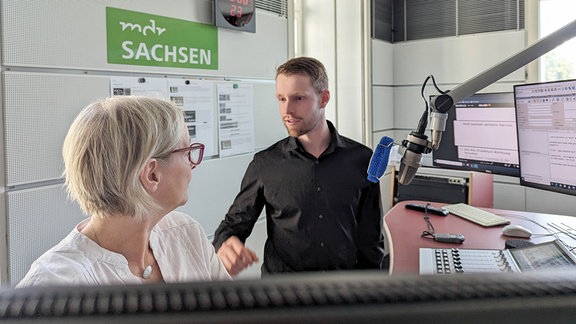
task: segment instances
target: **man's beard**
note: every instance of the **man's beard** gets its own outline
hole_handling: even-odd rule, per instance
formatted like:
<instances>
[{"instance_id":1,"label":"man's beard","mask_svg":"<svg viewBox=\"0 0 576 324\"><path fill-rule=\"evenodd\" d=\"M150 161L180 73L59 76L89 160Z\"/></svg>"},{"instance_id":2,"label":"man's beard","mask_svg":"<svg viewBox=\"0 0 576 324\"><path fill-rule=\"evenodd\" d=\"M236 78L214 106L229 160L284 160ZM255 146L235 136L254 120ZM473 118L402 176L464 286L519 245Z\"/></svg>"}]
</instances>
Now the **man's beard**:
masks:
<instances>
[{"instance_id":1,"label":"man's beard","mask_svg":"<svg viewBox=\"0 0 576 324\"><path fill-rule=\"evenodd\" d=\"M286 122L286 120L283 120L283 123L290 137L299 137L307 134L317 127L318 124L324 120L323 116L320 111L315 114L311 114L308 118L304 119L293 116L289 119L297 120L298 121L295 126L290 127Z\"/></svg>"},{"instance_id":2,"label":"man's beard","mask_svg":"<svg viewBox=\"0 0 576 324\"><path fill-rule=\"evenodd\" d=\"M297 137L296 138L306 134L309 130L304 130L300 129L290 128L285 124L285 126L289 136L293 137Z\"/></svg>"},{"instance_id":3,"label":"man's beard","mask_svg":"<svg viewBox=\"0 0 576 324\"><path fill-rule=\"evenodd\" d=\"M290 137L296 137L296 138L306 134L312 130L317 124L318 120L312 125L308 123L301 122L299 126L301 127L294 127L290 128L284 121L284 126L285 126L288 133Z\"/></svg>"}]
</instances>

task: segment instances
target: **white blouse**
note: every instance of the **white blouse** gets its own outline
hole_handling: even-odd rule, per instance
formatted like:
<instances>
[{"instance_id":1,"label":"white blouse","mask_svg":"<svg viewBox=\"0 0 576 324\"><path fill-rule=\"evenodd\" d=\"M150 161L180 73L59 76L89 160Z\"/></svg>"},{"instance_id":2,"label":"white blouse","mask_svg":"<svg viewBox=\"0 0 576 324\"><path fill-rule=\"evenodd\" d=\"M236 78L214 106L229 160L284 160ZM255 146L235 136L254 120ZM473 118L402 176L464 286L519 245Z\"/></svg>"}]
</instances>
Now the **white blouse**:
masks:
<instances>
[{"instance_id":1,"label":"white blouse","mask_svg":"<svg viewBox=\"0 0 576 324\"><path fill-rule=\"evenodd\" d=\"M141 278L136 276L130 271L126 258L122 255L105 249L101 247L78 230L86 225L89 219L85 219L75 227L68 236L33 262L27 275L18 283L17 287L57 285L96 285L135 284L143 282ZM232 280L216 253L213 246L206 236L200 224L190 216L180 212L172 211L165 216L152 230L150 238L150 244L165 282L177 282L223 280Z\"/></svg>"}]
</instances>

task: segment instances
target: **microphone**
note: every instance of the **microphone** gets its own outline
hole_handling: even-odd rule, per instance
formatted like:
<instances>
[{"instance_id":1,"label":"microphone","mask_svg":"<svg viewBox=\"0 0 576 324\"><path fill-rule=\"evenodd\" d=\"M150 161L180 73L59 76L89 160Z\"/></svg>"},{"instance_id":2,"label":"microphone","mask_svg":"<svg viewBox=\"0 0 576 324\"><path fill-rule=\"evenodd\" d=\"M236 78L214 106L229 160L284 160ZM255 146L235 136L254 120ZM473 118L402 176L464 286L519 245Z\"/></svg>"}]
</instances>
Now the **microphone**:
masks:
<instances>
[{"instance_id":1,"label":"microphone","mask_svg":"<svg viewBox=\"0 0 576 324\"><path fill-rule=\"evenodd\" d=\"M385 136L381 138L379 143L375 149L370 161L369 167L367 172L368 174L367 179L373 183L377 183L384 173L387 167L391 149L394 143L392 138Z\"/></svg>"},{"instance_id":2,"label":"microphone","mask_svg":"<svg viewBox=\"0 0 576 324\"><path fill-rule=\"evenodd\" d=\"M410 133L405 140L403 140L399 151L402 155L398 176L398 183L405 185L409 184L413 179L420 165L421 157L422 153L426 154L431 152L433 150L429 146L430 142L428 141L428 137L424 134L427 124L428 113L426 110L421 117L417 130Z\"/></svg>"},{"instance_id":3,"label":"microphone","mask_svg":"<svg viewBox=\"0 0 576 324\"><path fill-rule=\"evenodd\" d=\"M407 185L412 181L420 165L422 153L429 153L431 149L427 146L429 142L426 135L415 133L417 132L411 132L406 139L402 141L401 149L403 150L398 174L398 181L400 184Z\"/></svg>"},{"instance_id":4,"label":"microphone","mask_svg":"<svg viewBox=\"0 0 576 324\"><path fill-rule=\"evenodd\" d=\"M438 150L441 140L442 134L445 130L446 122L448 116L447 112L454 106L454 101L452 97L446 93L439 96L433 96L430 102L432 110L430 121L431 124L430 127L432 134L432 147L434 150Z\"/></svg>"},{"instance_id":5,"label":"microphone","mask_svg":"<svg viewBox=\"0 0 576 324\"><path fill-rule=\"evenodd\" d=\"M431 131L432 147L435 151L438 149L442 138L442 134L445 130L446 122L448 115L447 113L443 113L435 111L431 113L430 126Z\"/></svg>"}]
</instances>

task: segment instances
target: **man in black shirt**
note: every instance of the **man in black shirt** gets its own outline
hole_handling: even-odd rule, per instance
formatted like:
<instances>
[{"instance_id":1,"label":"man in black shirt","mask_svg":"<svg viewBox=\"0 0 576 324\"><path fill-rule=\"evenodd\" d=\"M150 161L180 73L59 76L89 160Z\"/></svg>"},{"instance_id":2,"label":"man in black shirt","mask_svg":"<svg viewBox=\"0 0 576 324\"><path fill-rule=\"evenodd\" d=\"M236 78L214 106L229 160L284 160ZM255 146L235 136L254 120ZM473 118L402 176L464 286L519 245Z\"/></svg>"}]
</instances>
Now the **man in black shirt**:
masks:
<instances>
[{"instance_id":1,"label":"man in black shirt","mask_svg":"<svg viewBox=\"0 0 576 324\"><path fill-rule=\"evenodd\" d=\"M382 215L379 184L375 184L367 180L367 170L372 153L370 148L338 134L332 123L325 118L325 108L330 98L327 74L322 63L312 58L300 57L292 59L278 67L276 75L276 91L280 114L289 136L255 155L248 167L242 181L240 191L225 217L216 231L213 244L229 273L235 275L254 262L258 261L257 255L243 244L250 234L263 208L266 208L267 238L265 245L262 273L359 269L385 269L382 228Z\"/></svg>"}]
</instances>

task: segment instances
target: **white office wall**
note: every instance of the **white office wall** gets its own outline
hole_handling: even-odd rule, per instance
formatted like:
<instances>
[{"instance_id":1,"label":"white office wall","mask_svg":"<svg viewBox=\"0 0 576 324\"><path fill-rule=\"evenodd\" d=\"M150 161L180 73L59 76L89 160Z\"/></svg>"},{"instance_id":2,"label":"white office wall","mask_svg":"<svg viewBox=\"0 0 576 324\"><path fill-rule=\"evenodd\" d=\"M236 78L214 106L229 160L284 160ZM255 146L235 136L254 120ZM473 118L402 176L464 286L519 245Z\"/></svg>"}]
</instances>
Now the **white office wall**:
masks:
<instances>
[{"instance_id":1,"label":"white office wall","mask_svg":"<svg viewBox=\"0 0 576 324\"><path fill-rule=\"evenodd\" d=\"M499 32L487 33L404 42L394 43L394 81L396 85L421 85L426 77L431 74L435 76L437 82L443 84L458 84L474 76L524 48L525 46L524 31L505 31ZM524 80L523 69L502 78L499 82Z\"/></svg>"},{"instance_id":2,"label":"white office wall","mask_svg":"<svg viewBox=\"0 0 576 324\"><path fill-rule=\"evenodd\" d=\"M327 118L334 122L341 134L360 142L366 143L365 132L365 115L366 105L364 100L366 83L364 79L365 73L369 73L365 66L365 56L368 38L364 26L364 15L368 1L331 0L295 0L300 3L302 26L301 52L295 54L299 56L312 56L323 62L327 70L330 82L331 99L326 111Z\"/></svg>"},{"instance_id":3,"label":"white office wall","mask_svg":"<svg viewBox=\"0 0 576 324\"><path fill-rule=\"evenodd\" d=\"M392 129L394 128L395 105L394 104L394 79L393 75L394 67L394 45L380 40L372 40L371 56L372 106L372 124L373 132L380 132Z\"/></svg>"},{"instance_id":4,"label":"white office wall","mask_svg":"<svg viewBox=\"0 0 576 324\"><path fill-rule=\"evenodd\" d=\"M527 187L525 188L526 196L526 211L545 213L576 216L576 211L574 207L576 204L576 197L563 194L560 194L533 188Z\"/></svg>"},{"instance_id":5,"label":"white office wall","mask_svg":"<svg viewBox=\"0 0 576 324\"><path fill-rule=\"evenodd\" d=\"M334 1L327 0L323 1L311 0L297 0L300 4L299 18L301 21L301 39L299 39L299 52L295 53L296 56L311 56L321 61L324 65L327 71L329 79L329 88L331 92L331 99L326 108L326 118L332 121L337 127L339 122L338 115L336 84L336 27L334 22L336 9Z\"/></svg>"},{"instance_id":6,"label":"white office wall","mask_svg":"<svg viewBox=\"0 0 576 324\"><path fill-rule=\"evenodd\" d=\"M81 108L96 99L110 95L110 78L117 76L142 76L154 78L205 78L217 81L232 80L252 85L254 96L254 129L256 150L263 148L286 136L277 108L274 81L275 68L288 58L287 19L274 13L256 9L256 33L246 33L225 29L218 29L219 70L208 70L108 64L106 54L106 29L105 10L107 6L202 23L213 24L213 0L137 0L82 1L70 0L51 1L7 0L0 2L2 21L0 26L2 58L1 93L2 101L2 134L7 134L2 141L1 195L0 222L2 236L7 238L0 243L0 282L15 284L25 273L31 262L43 252L63 238L83 216L77 205L67 202L61 183L62 164L60 155L61 145L69 125ZM193 173L189 191L189 203L179 209L200 221L208 236L212 235L238 191L241 177L254 152L223 158L216 156L207 158Z\"/></svg>"},{"instance_id":7,"label":"white office wall","mask_svg":"<svg viewBox=\"0 0 576 324\"><path fill-rule=\"evenodd\" d=\"M526 205L526 188L519 185L519 179L514 177L494 175L494 206L498 208L514 210L531 210Z\"/></svg>"},{"instance_id":8,"label":"white office wall","mask_svg":"<svg viewBox=\"0 0 576 324\"><path fill-rule=\"evenodd\" d=\"M364 136L365 121L364 90L365 85L364 74L366 73L364 63L365 42L367 38L363 29L363 6L361 1L337 0L336 5L336 48L336 95L338 111L338 131L357 141L366 143Z\"/></svg>"}]
</instances>

